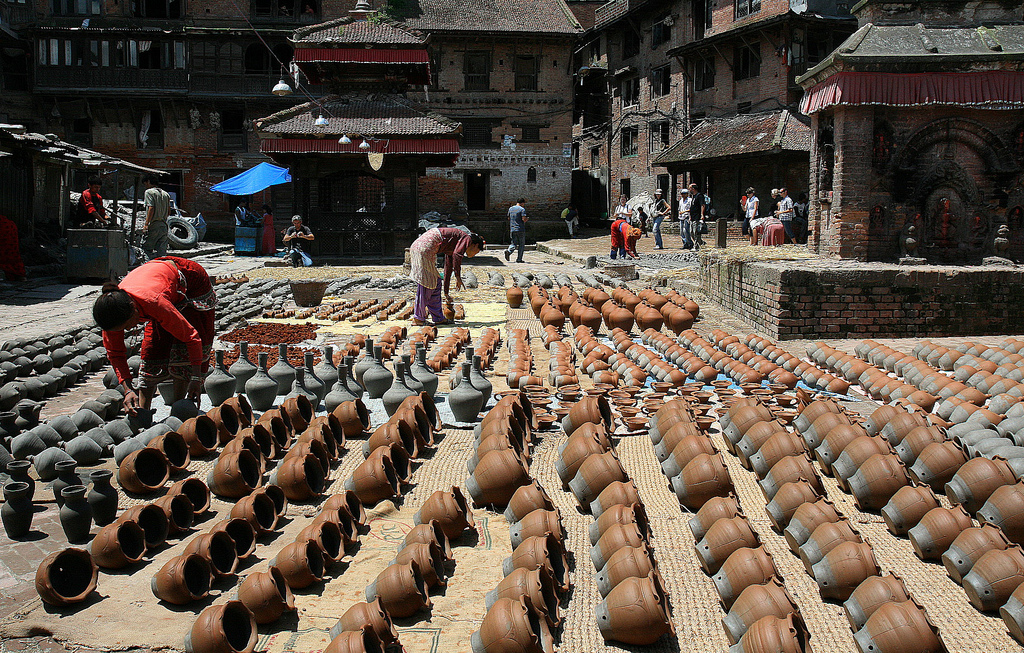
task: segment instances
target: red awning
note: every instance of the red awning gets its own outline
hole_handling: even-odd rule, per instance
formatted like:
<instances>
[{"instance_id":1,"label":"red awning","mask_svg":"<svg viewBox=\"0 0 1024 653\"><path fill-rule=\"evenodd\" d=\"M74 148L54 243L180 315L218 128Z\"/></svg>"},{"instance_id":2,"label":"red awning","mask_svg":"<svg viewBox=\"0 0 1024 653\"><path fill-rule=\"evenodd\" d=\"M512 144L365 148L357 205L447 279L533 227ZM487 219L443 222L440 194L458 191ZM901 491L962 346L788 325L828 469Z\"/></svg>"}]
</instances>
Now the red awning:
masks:
<instances>
[{"instance_id":1,"label":"red awning","mask_svg":"<svg viewBox=\"0 0 1024 653\"><path fill-rule=\"evenodd\" d=\"M311 139L292 138L270 139L261 139L261 151L265 153L292 153L357 154L364 155L368 153L403 154L425 154L458 155L460 151L459 140L452 138L429 139L419 138L384 138L369 141L371 146L369 150L361 150L358 146L362 141L357 136L352 143L346 145L338 142L337 138Z\"/></svg>"},{"instance_id":2,"label":"red awning","mask_svg":"<svg viewBox=\"0 0 1024 653\"><path fill-rule=\"evenodd\" d=\"M944 105L997 109L1024 109L1024 72L1000 71L963 73L887 73L841 72L834 74L805 93L801 103L801 112L809 115L836 105L864 105L909 106Z\"/></svg>"},{"instance_id":3,"label":"red awning","mask_svg":"<svg viewBox=\"0 0 1024 653\"><path fill-rule=\"evenodd\" d=\"M356 48L297 48L294 53L294 60L298 63L361 63L384 64L418 64L429 65L429 58L426 49L378 49Z\"/></svg>"}]
</instances>

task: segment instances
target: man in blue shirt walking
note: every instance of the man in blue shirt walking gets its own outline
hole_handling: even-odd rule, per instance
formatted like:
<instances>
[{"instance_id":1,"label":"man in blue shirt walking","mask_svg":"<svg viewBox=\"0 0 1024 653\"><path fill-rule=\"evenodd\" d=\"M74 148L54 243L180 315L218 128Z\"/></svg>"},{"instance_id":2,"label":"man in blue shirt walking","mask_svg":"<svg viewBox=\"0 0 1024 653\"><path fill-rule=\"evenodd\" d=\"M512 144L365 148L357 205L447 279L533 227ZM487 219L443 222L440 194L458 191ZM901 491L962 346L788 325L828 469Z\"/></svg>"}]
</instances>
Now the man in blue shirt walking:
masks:
<instances>
[{"instance_id":1,"label":"man in blue shirt walking","mask_svg":"<svg viewBox=\"0 0 1024 653\"><path fill-rule=\"evenodd\" d=\"M523 262L523 254L526 242L525 229L525 223L529 220L524 207L525 199L520 198L508 211L510 223L510 230L511 240L510 244L504 253L505 260L509 262L512 252L518 248L518 257L516 262Z\"/></svg>"}]
</instances>

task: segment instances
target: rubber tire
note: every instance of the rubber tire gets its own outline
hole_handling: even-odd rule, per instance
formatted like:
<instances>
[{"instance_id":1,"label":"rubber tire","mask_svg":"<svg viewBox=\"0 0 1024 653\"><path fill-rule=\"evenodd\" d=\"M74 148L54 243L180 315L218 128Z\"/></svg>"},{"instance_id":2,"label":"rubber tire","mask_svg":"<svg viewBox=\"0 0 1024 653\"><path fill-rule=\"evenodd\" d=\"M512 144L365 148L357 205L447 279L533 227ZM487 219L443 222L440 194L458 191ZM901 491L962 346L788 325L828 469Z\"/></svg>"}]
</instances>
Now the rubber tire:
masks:
<instances>
[{"instance_id":1,"label":"rubber tire","mask_svg":"<svg viewBox=\"0 0 1024 653\"><path fill-rule=\"evenodd\" d=\"M183 219L175 217L167 219L168 235L168 243L172 249L193 249L197 247L199 240L199 235L194 225Z\"/></svg>"}]
</instances>

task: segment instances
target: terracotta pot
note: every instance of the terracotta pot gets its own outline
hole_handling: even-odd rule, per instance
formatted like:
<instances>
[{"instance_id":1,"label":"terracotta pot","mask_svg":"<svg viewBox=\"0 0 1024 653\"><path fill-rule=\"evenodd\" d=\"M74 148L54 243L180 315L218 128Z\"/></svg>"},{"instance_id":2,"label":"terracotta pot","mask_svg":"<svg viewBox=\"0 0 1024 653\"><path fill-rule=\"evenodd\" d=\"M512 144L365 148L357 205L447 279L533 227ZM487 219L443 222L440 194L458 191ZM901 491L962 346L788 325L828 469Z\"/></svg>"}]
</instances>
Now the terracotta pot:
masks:
<instances>
[{"instance_id":1,"label":"terracotta pot","mask_svg":"<svg viewBox=\"0 0 1024 653\"><path fill-rule=\"evenodd\" d=\"M505 511L505 519L511 523L517 522L531 512L538 509L552 510L555 506L550 498L539 482L534 480L529 484L519 487L512 496Z\"/></svg>"},{"instance_id":2,"label":"terracotta pot","mask_svg":"<svg viewBox=\"0 0 1024 653\"><path fill-rule=\"evenodd\" d=\"M635 546L625 545L612 552L603 566L598 572L596 577L599 593L604 597L615 587L627 578L644 578L652 574L660 581L661 577L652 552L644 541Z\"/></svg>"},{"instance_id":3,"label":"terracotta pot","mask_svg":"<svg viewBox=\"0 0 1024 653\"><path fill-rule=\"evenodd\" d=\"M717 520L708 530L704 537L694 545L702 568L707 574L712 575L717 572L728 557L735 551L742 547L755 548L760 544L758 536L752 529L746 518L742 516Z\"/></svg>"},{"instance_id":4,"label":"terracotta pot","mask_svg":"<svg viewBox=\"0 0 1024 653\"><path fill-rule=\"evenodd\" d=\"M502 451L492 451L483 456L471 475L466 481L466 486L475 503L480 506L489 504L498 505L507 505L515 491L521 486L530 483L530 478L526 464L512 449Z\"/></svg>"},{"instance_id":5,"label":"terracotta pot","mask_svg":"<svg viewBox=\"0 0 1024 653\"><path fill-rule=\"evenodd\" d=\"M885 425L894 417L898 414L905 412L902 408L891 405L883 405L875 410L864 423L864 427L868 435L877 435Z\"/></svg>"},{"instance_id":6,"label":"terracotta pot","mask_svg":"<svg viewBox=\"0 0 1024 653\"><path fill-rule=\"evenodd\" d=\"M942 442L946 441L945 431L936 425L926 427L918 427L912 430L895 449L906 465L913 465L924 450L929 444Z\"/></svg>"},{"instance_id":7,"label":"terracotta pot","mask_svg":"<svg viewBox=\"0 0 1024 653\"><path fill-rule=\"evenodd\" d=\"M191 455L195 457L204 456L215 450L218 443L218 426L212 419L205 415L201 415L187 420L176 431L183 437Z\"/></svg>"},{"instance_id":8,"label":"terracotta pot","mask_svg":"<svg viewBox=\"0 0 1024 653\"><path fill-rule=\"evenodd\" d=\"M378 598L371 602L358 602L351 607L340 617L338 622L330 631L332 638L345 631L358 631L368 626L386 646L398 643L398 634L387 611Z\"/></svg>"},{"instance_id":9,"label":"terracotta pot","mask_svg":"<svg viewBox=\"0 0 1024 653\"><path fill-rule=\"evenodd\" d=\"M928 485L937 492L941 492L952 479L968 459L963 450L953 441L944 441L927 444L910 468L910 474L917 482Z\"/></svg>"},{"instance_id":10,"label":"terracotta pot","mask_svg":"<svg viewBox=\"0 0 1024 653\"><path fill-rule=\"evenodd\" d=\"M629 480L627 475L613 450L604 453L592 454L581 464L577 473L569 485L581 506L585 509L600 493L609 484L616 481L623 482Z\"/></svg>"},{"instance_id":11,"label":"terracotta pot","mask_svg":"<svg viewBox=\"0 0 1024 653\"><path fill-rule=\"evenodd\" d=\"M337 509L321 509L314 519L311 525L302 530L297 539L315 539L327 558L332 562L337 562L343 557L345 548L355 544L359 541L358 526L347 507L341 506ZM311 527L321 523L330 523L338 530L320 531Z\"/></svg>"},{"instance_id":12,"label":"terracotta pot","mask_svg":"<svg viewBox=\"0 0 1024 653\"><path fill-rule=\"evenodd\" d=\"M799 613L791 613L781 617L770 615L762 617L752 624L734 648L741 653L757 653L765 651L776 651L782 653L800 653L810 649L810 636Z\"/></svg>"},{"instance_id":13,"label":"terracotta pot","mask_svg":"<svg viewBox=\"0 0 1024 653\"><path fill-rule=\"evenodd\" d=\"M314 415L313 407L308 398L302 395L298 395L284 400L281 405L281 410L295 432L300 433L304 431L308 426Z\"/></svg>"},{"instance_id":14,"label":"terracotta pot","mask_svg":"<svg viewBox=\"0 0 1024 653\"><path fill-rule=\"evenodd\" d=\"M751 585L763 585L778 574L770 553L762 546L755 548L740 548L728 557L718 573L712 578L724 608L729 609L741 592Z\"/></svg>"},{"instance_id":15,"label":"terracotta pot","mask_svg":"<svg viewBox=\"0 0 1024 653\"><path fill-rule=\"evenodd\" d=\"M362 504L373 506L381 501L400 495L400 481L391 458L386 456L367 459L356 468L345 484L346 489L354 493L359 499Z\"/></svg>"},{"instance_id":16,"label":"terracotta pot","mask_svg":"<svg viewBox=\"0 0 1024 653\"><path fill-rule=\"evenodd\" d=\"M784 484L797 481L801 479L805 480L819 493L823 492L820 480L809 456L804 454L785 457L773 466L763 480L759 482L762 491L767 500L771 501L778 491Z\"/></svg>"},{"instance_id":17,"label":"terracotta pot","mask_svg":"<svg viewBox=\"0 0 1024 653\"><path fill-rule=\"evenodd\" d=\"M510 527L510 537L513 548L529 537L551 534L561 542L565 540L566 534L561 522L561 516L557 508L553 510L538 509L532 512Z\"/></svg>"},{"instance_id":18,"label":"terracotta pot","mask_svg":"<svg viewBox=\"0 0 1024 653\"><path fill-rule=\"evenodd\" d=\"M755 471L760 478L764 478L769 473L773 466L787 456L800 455L805 453L804 442L800 436L783 430L777 431L763 442L757 450L750 455L748 467ZM750 431L737 448L741 450L749 435Z\"/></svg>"},{"instance_id":19,"label":"terracotta pot","mask_svg":"<svg viewBox=\"0 0 1024 653\"><path fill-rule=\"evenodd\" d=\"M942 554L961 532L973 525L970 517L960 505L952 508L935 508L931 510L922 517L919 523L908 531L908 535L916 555L923 560L939 560Z\"/></svg>"},{"instance_id":20,"label":"terracotta pot","mask_svg":"<svg viewBox=\"0 0 1024 653\"><path fill-rule=\"evenodd\" d=\"M863 463L872 456L878 454L888 454L892 452L891 446L883 438L876 436L860 436L848 444L832 465L832 472L841 485L845 486L846 481L853 476Z\"/></svg>"},{"instance_id":21,"label":"terracotta pot","mask_svg":"<svg viewBox=\"0 0 1024 653\"><path fill-rule=\"evenodd\" d=\"M321 511L334 510L340 510L345 509L352 518L355 524L360 527L366 523L367 516L363 505L353 491L346 490L330 496L326 500L322 505Z\"/></svg>"},{"instance_id":22,"label":"terracotta pot","mask_svg":"<svg viewBox=\"0 0 1024 653\"><path fill-rule=\"evenodd\" d=\"M797 480L784 484L766 506L766 511L774 529L778 532L784 532L795 513L803 504L817 500L821 494L810 482L802 478Z\"/></svg>"},{"instance_id":23,"label":"terracotta pot","mask_svg":"<svg viewBox=\"0 0 1024 653\"><path fill-rule=\"evenodd\" d=\"M211 494L209 489L203 481L194 477L189 477L176 482L168 489L168 495L175 495L180 494L186 496L192 504L193 510L196 515L202 514L208 510L210 506Z\"/></svg>"},{"instance_id":24,"label":"terracotta pot","mask_svg":"<svg viewBox=\"0 0 1024 653\"><path fill-rule=\"evenodd\" d=\"M586 423L602 424L609 430L613 430L613 423L611 410L607 400L604 396L587 396L576 403L571 409L569 413L563 420L562 426L567 435L571 435L581 426Z\"/></svg>"},{"instance_id":25,"label":"terracotta pot","mask_svg":"<svg viewBox=\"0 0 1024 653\"><path fill-rule=\"evenodd\" d=\"M643 536L645 540L649 541L651 534L648 516L643 505L638 503L628 505L622 504L612 506L601 514L589 527L589 535L592 546L597 544L603 534L614 525L634 524Z\"/></svg>"},{"instance_id":26,"label":"terracotta pot","mask_svg":"<svg viewBox=\"0 0 1024 653\"><path fill-rule=\"evenodd\" d=\"M906 535L910 528L916 525L925 514L932 509L940 506L938 499L930 488L923 486L908 486L901 488L894 494L886 505L880 510L889 531L897 536Z\"/></svg>"},{"instance_id":27,"label":"terracotta pot","mask_svg":"<svg viewBox=\"0 0 1024 653\"><path fill-rule=\"evenodd\" d=\"M737 598L729 612L722 620L730 644L736 644L754 623L765 617L772 616L780 618L799 612L795 602L779 579L773 578L764 584L748 586Z\"/></svg>"},{"instance_id":28,"label":"terracotta pot","mask_svg":"<svg viewBox=\"0 0 1024 653\"><path fill-rule=\"evenodd\" d=\"M880 571L870 545L862 542L842 542L826 554L822 560L812 566L811 572L817 583L822 597L843 601L849 598L855 588L868 577L878 575Z\"/></svg>"},{"instance_id":29,"label":"terracotta pot","mask_svg":"<svg viewBox=\"0 0 1024 653\"><path fill-rule=\"evenodd\" d=\"M838 403L830 399L825 400L817 400L810 403L802 410L794 421L794 427L800 432L802 432L811 426L817 418L826 413L836 413L840 412L840 407Z\"/></svg>"},{"instance_id":30,"label":"terracotta pot","mask_svg":"<svg viewBox=\"0 0 1024 653\"><path fill-rule=\"evenodd\" d=\"M731 413L729 422L723 429L723 435L728 443L733 446L743 438L747 430L762 422L771 422L773 417L770 411L764 405L756 404L741 407L735 413Z\"/></svg>"},{"instance_id":31,"label":"terracotta pot","mask_svg":"<svg viewBox=\"0 0 1024 653\"><path fill-rule=\"evenodd\" d=\"M563 488L568 488L568 484L576 475L581 465L590 455L603 453L609 450L609 447L602 443L600 439L596 434L588 432L582 432L585 429L580 429L581 433L573 433L561 448L559 460L555 461L555 468L563 484Z\"/></svg>"},{"instance_id":32,"label":"terracotta pot","mask_svg":"<svg viewBox=\"0 0 1024 653\"><path fill-rule=\"evenodd\" d=\"M236 501L230 512L230 518L243 518L252 525L257 535L263 535L274 531L278 521L278 516L275 504L269 496L261 493L254 492Z\"/></svg>"},{"instance_id":33,"label":"terracotta pot","mask_svg":"<svg viewBox=\"0 0 1024 653\"><path fill-rule=\"evenodd\" d=\"M307 501L320 496L324 491L327 481L321 464L314 455L309 454L303 457L296 456L287 458L280 463L270 478L270 482L280 487L287 498L292 501Z\"/></svg>"},{"instance_id":34,"label":"terracotta pot","mask_svg":"<svg viewBox=\"0 0 1024 653\"><path fill-rule=\"evenodd\" d=\"M894 446L900 444L905 437L914 429L921 426L928 426L928 422L922 413L909 413L902 411L889 420L887 424L882 428L880 434Z\"/></svg>"},{"instance_id":35,"label":"terracotta pot","mask_svg":"<svg viewBox=\"0 0 1024 653\"><path fill-rule=\"evenodd\" d=\"M674 491L682 504L693 510L697 510L709 499L715 496L725 496L733 489L732 480L720 454L713 456L705 454L698 454L684 468L679 475L672 478L671 483Z\"/></svg>"},{"instance_id":36,"label":"terracotta pot","mask_svg":"<svg viewBox=\"0 0 1024 653\"><path fill-rule=\"evenodd\" d=\"M840 425L851 424L852 420L844 413L825 413L814 420L810 426L803 430L801 434L810 449L816 449L824 440L826 436L831 430Z\"/></svg>"},{"instance_id":37,"label":"terracotta pot","mask_svg":"<svg viewBox=\"0 0 1024 653\"><path fill-rule=\"evenodd\" d=\"M133 452L123 459L118 470L118 482L124 490L137 494L148 494L154 492L163 486L169 478L170 471L166 457L161 451L151 448L144 448Z\"/></svg>"},{"instance_id":38,"label":"terracotta pot","mask_svg":"<svg viewBox=\"0 0 1024 653\"><path fill-rule=\"evenodd\" d=\"M278 568L271 566L266 572L253 572L247 575L239 587L238 592L238 598L253 614L257 624L265 624L275 622L285 611L291 611L295 609L294 598L285 578Z\"/></svg>"},{"instance_id":39,"label":"terracotta pot","mask_svg":"<svg viewBox=\"0 0 1024 653\"><path fill-rule=\"evenodd\" d=\"M460 536L464 531L475 527L472 510L458 487L452 486L450 491L435 491L424 503L414 516L414 524L420 524L433 520L437 521L450 539L454 539Z\"/></svg>"},{"instance_id":40,"label":"terracotta pot","mask_svg":"<svg viewBox=\"0 0 1024 653\"><path fill-rule=\"evenodd\" d=\"M138 562L142 559L146 549L145 535L142 529L137 523L130 521L110 524L100 529L92 541L90 546L92 558L98 566L109 569L119 569Z\"/></svg>"},{"instance_id":41,"label":"terracotta pot","mask_svg":"<svg viewBox=\"0 0 1024 653\"><path fill-rule=\"evenodd\" d=\"M984 458L974 458L963 464L950 481L946 485L946 495L952 503L962 505L966 511L973 514L983 505L997 488L1003 485L1015 484L1016 480L1010 467L1005 460L999 459L991 460Z\"/></svg>"},{"instance_id":42,"label":"terracotta pot","mask_svg":"<svg viewBox=\"0 0 1024 653\"><path fill-rule=\"evenodd\" d=\"M552 535L529 537L513 550L512 555L503 561L503 572L506 577L515 569L522 568L529 570L545 568L550 572L554 581L562 592L569 590L567 562L564 549L560 542Z\"/></svg>"},{"instance_id":43,"label":"terracotta pot","mask_svg":"<svg viewBox=\"0 0 1024 653\"><path fill-rule=\"evenodd\" d=\"M169 531L169 523L165 512L160 508L151 504L137 505L123 512L114 523L119 523L129 521L137 523L143 530L147 550L152 550L162 545L166 541Z\"/></svg>"},{"instance_id":44,"label":"terracotta pot","mask_svg":"<svg viewBox=\"0 0 1024 653\"><path fill-rule=\"evenodd\" d=\"M665 591L653 573L644 578L628 578L623 580L611 590L605 599L595 607L595 612L598 625L605 641L615 641L630 645L651 645L663 635L676 633L669 617Z\"/></svg>"},{"instance_id":45,"label":"terracotta pot","mask_svg":"<svg viewBox=\"0 0 1024 653\"><path fill-rule=\"evenodd\" d=\"M595 545L591 549L590 556L595 567L599 571L603 569L608 560L614 552L626 546L637 547L646 542L644 536L634 522L626 524L617 524L608 528Z\"/></svg>"},{"instance_id":46,"label":"terracotta pot","mask_svg":"<svg viewBox=\"0 0 1024 653\"><path fill-rule=\"evenodd\" d=\"M545 620L549 627L556 627L561 621L559 601L556 588L550 573L544 568L530 570L519 568L507 576L492 590L486 594L486 605L489 610L497 600L502 598L515 599L524 595L528 600L528 604L535 614Z\"/></svg>"},{"instance_id":47,"label":"terracotta pot","mask_svg":"<svg viewBox=\"0 0 1024 653\"><path fill-rule=\"evenodd\" d=\"M875 454L861 465L857 472L847 480L847 484L855 499L857 506L862 510L878 510L885 506L900 488L904 487L910 482L905 471L902 461L894 454Z\"/></svg>"},{"instance_id":48,"label":"terracotta pot","mask_svg":"<svg viewBox=\"0 0 1024 653\"><path fill-rule=\"evenodd\" d=\"M219 456L215 465L208 475L206 482L211 491L219 497L234 498L240 498L250 493L262 483L260 463L249 451L242 450L232 453L223 453Z\"/></svg>"},{"instance_id":49,"label":"terracotta pot","mask_svg":"<svg viewBox=\"0 0 1024 653\"><path fill-rule=\"evenodd\" d=\"M1021 584L1011 595L1008 601L999 610L1001 616L1007 628L1012 636L1019 642L1024 642L1024 584Z\"/></svg>"},{"instance_id":50,"label":"terracotta pot","mask_svg":"<svg viewBox=\"0 0 1024 653\"><path fill-rule=\"evenodd\" d=\"M424 582L428 590L439 587L445 587L447 575L445 568L446 558L439 545L432 543L413 543L401 548L392 563L400 565L414 562L420 571Z\"/></svg>"},{"instance_id":51,"label":"terracotta pot","mask_svg":"<svg viewBox=\"0 0 1024 653\"><path fill-rule=\"evenodd\" d=\"M521 288L514 285L506 290L506 296L509 306L514 309L518 308L522 305L523 299L523 292Z\"/></svg>"},{"instance_id":52,"label":"terracotta pot","mask_svg":"<svg viewBox=\"0 0 1024 653\"><path fill-rule=\"evenodd\" d=\"M156 500L152 504L163 510L168 520L169 534L178 534L188 530L192 527L195 515L193 505L186 495L180 494L173 495L169 494Z\"/></svg>"},{"instance_id":53,"label":"terracotta pot","mask_svg":"<svg viewBox=\"0 0 1024 653\"><path fill-rule=\"evenodd\" d=\"M710 498L697 512L695 516L689 520L689 527L696 541L701 540L713 523L719 519L730 518L743 514L735 495L731 493L726 496Z\"/></svg>"},{"instance_id":54,"label":"terracotta pot","mask_svg":"<svg viewBox=\"0 0 1024 653\"><path fill-rule=\"evenodd\" d=\"M968 528L961 532L942 555L942 561L947 570L948 575L957 583L962 583L963 578L970 571L981 556L992 550L1004 550L1010 547L1011 543L999 528L990 524L982 524L982 526Z\"/></svg>"},{"instance_id":55,"label":"terracotta pot","mask_svg":"<svg viewBox=\"0 0 1024 653\"><path fill-rule=\"evenodd\" d=\"M845 542L859 543L863 541L859 534L853 529L849 521L844 519L831 523L825 523L818 526L809 538L798 550L798 554L808 573L812 572L813 565L820 561L833 549Z\"/></svg>"},{"instance_id":56,"label":"terracotta pot","mask_svg":"<svg viewBox=\"0 0 1024 653\"><path fill-rule=\"evenodd\" d=\"M422 609L431 607L432 603L423 577L415 561L402 564L393 564L383 570L365 590L366 600L371 601L379 597L382 604L391 616L397 618L409 617Z\"/></svg>"},{"instance_id":57,"label":"terracotta pot","mask_svg":"<svg viewBox=\"0 0 1024 653\"><path fill-rule=\"evenodd\" d=\"M370 626L365 626L357 631L341 631L330 641L323 653L384 653L384 645Z\"/></svg>"},{"instance_id":58,"label":"terracotta pot","mask_svg":"<svg viewBox=\"0 0 1024 653\"><path fill-rule=\"evenodd\" d=\"M283 547L278 553L270 564L280 569L289 586L293 589L302 589L322 580L324 576L325 566L324 557L319 547L314 541L307 540L294 542Z\"/></svg>"},{"instance_id":59,"label":"terracotta pot","mask_svg":"<svg viewBox=\"0 0 1024 653\"><path fill-rule=\"evenodd\" d=\"M414 527L408 532L399 549L417 542L437 544L449 562L454 561L454 557L452 551L449 540L437 522L432 521Z\"/></svg>"},{"instance_id":60,"label":"terracotta pot","mask_svg":"<svg viewBox=\"0 0 1024 653\"><path fill-rule=\"evenodd\" d=\"M871 576L858 585L851 595L843 604L844 610L853 630L858 631L863 627L867 620L881 605L891 602L899 602L909 600L909 595L901 579L893 574L888 574L883 576Z\"/></svg>"},{"instance_id":61,"label":"terracotta pot","mask_svg":"<svg viewBox=\"0 0 1024 653\"><path fill-rule=\"evenodd\" d=\"M183 605L203 598L208 595L212 580L212 573L209 563L198 554L183 554L172 558L162 566L152 578L151 587L153 594L162 601L176 605Z\"/></svg>"},{"instance_id":62,"label":"terracotta pot","mask_svg":"<svg viewBox=\"0 0 1024 653\"><path fill-rule=\"evenodd\" d=\"M1012 543L1019 544L1024 543L1024 483L1018 483L1011 485L1003 485L996 489L977 513L979 521L997 526Z\"/></svg>"},{"instance_id":63,"label":"terracotta pot","mask_svg":"<svg viewBox=\"0 0 1024 653\"><path fill-rule=\"evenodd\" d=\"M217 429L218 440L221 445L225 444L232 439L241 427L239 421L238 414L229 406L220 405L208 411L205 416L211 419Z\"/></svg>"},{"instance_id":64,"label":"terracotta pot","mask_svg":"<svg viewBox=\"0 0 1024 653\"><path fill-rule=\"evenodd\" d=\"M832 465L850 443L860 437L867 435L865 428L858 424L839 424L830 430L823 441L815 450L815 457L827 471L831 471Z\"/></svg>"},{"instance_id":65,"label":"terracotta pot","mask_svg":"<svg viewBox=\"0 0 1024 653\"><path fill-rule=\"evenodd\" d=\"M590 508L591 513L595 518L599 518L603 512L612 506L620 504L629 504L641 502L637 489L633 481L628 481L624 482L614 482L604 489L594 502L591 503Z\"/></svg>"},{"instance_id":66,"label":"terracotta pot","mask_svg":"<svg viewBox=\"0 0 1024 653\"><path fill-rule=\"evenodd\" d=\"M233 518L220 521L211 528L210 533L222 532L228 535L232 541L236 555L239 559L243 559L253 554L255 550L256 541L256 534L255 530L249 522L240 518Z\"/></svg>"},{"instance_id":67,"label":"terracotta pot","mask_svg":"<svg viewBox=\"0 0 1024 653\"><path fill-rule=\"evenodd\" d=\"M238 557L234 540L226 532L213 531L194 536L187 543L183 553L197 554L209 563L210 570L215 578L225 578L233 575L238 565Z\"/></svg>"},{"instance_id":68,"label":"terracotta pot","mask_svg":"<svg viewBox=\"0 0 1024 653\"><path fill-rule=\"evenodd\" d=\"M934 628L930 623L924 609L912 600L899 602L890 602L880 605L865 623L863 628L853 636L862 651L895 651L906 650L912 644L913 650L925 653L943 653L947 650Z\"/></svg>"},{"instance_id":69,"label":"terracotta pot","mask_svg":"<svg viewBox=\"0 0 1024 653\"><path fill-rule=\"evenodd\" d=\"M982 611L995 610L1005 604L1014 590L1024 582L1024 551L1018 545L1013 545L1003 550L994 549L983 554L972 567L971 571L964 576L962 584L970 602L976 608Z\"/></svg>"},{"instance_id":70,"label":"terracotta pot","mask_svg":"<svg viewBox=\"0 0 1024 653\"><path fill-rule=\"evenodd\" d=\"M709 437L703 434L691 434L681 438L661 464L662 470L666 477L671 478L680 474L683 468L696 456L702 454L713 456L718 453ZM667 436L661 444L670 443L671 437Z\"/></svg>"},{"instance_id":71,"label":"terracotta pot","mask_svg":"<svg viewBox=\"0 0 1024 653\"><path fill-rule=\"evenodd\" d=\"M546 621L538 617L525 594L514 598L500 598L495 601L486 614L479 630L473 633L470 644L473 653L494 653L518 651L536 653L550 653L553 649L553 641Z\"/></svg>"},{"instance_id":72,"label":"terracotta pot","mask_svg":"<svg viewBox=\"0 0 1024 653\"><path fill-rule=\"evenodd\" d=\"M222 604L209 606L199 615L185 639L185 650L189 653L254 653L258 635L255 619L252 613L241 601L232 600Z\"/></svg>"},{"instance_id":73,"label":"terracotta pot","mask_svg":"<svg viewBox=\"0 0 1024 653\"><path fill-rule=\"evenodd\" d=\"M59 607L81 602L86 599L96 587L98 568L87 551L77 548L67 548L47 555L38 566L35 576L35 588L42 601L50 605Z\"/></svg>"}]
</instances>

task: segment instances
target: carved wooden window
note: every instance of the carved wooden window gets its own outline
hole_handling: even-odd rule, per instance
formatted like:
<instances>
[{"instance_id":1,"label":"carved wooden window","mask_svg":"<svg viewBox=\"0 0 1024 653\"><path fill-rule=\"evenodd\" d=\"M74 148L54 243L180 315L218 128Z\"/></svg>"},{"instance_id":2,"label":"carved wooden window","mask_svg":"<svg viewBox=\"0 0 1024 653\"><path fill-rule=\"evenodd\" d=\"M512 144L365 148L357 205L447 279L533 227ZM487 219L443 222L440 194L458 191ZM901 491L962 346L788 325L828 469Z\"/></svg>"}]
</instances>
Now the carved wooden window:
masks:
<instances>
[{"instance_id":1,"label":"carved wooden window","mask_svg":"<svg viewBox=\"0 0 1024 653\"><path fill-rule=\"evenodd\" d=\"M490 90L490 70L491 68L489 52L466 52L464 58L464 90L471 91L486 91Z\"/></svg>"},{"instance_id":2,"label":"carved wooden window","mask_svg":"<svg viewBox=\"0 0 1024 653\"><path fill-rule=\"evenodd\" d=\"M539 72L539 57L533 56L516 56L514 61L515 67L515 91L535 91L539 90L538 80Z\"/></svg>"}]
</instances>

